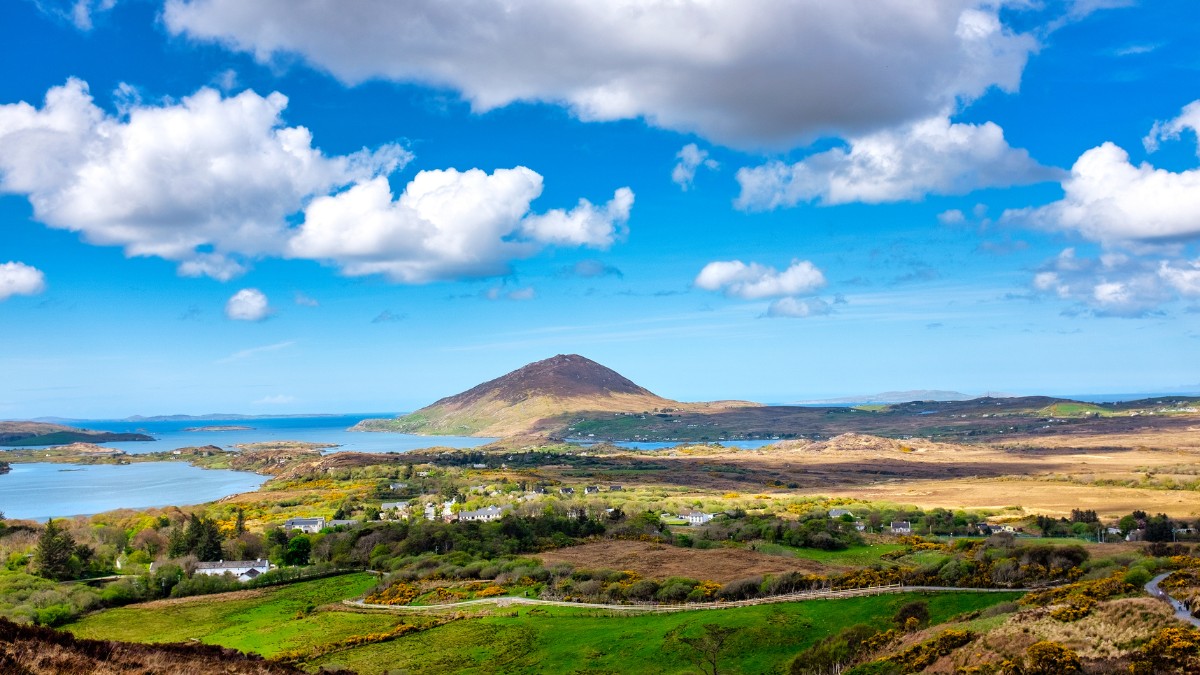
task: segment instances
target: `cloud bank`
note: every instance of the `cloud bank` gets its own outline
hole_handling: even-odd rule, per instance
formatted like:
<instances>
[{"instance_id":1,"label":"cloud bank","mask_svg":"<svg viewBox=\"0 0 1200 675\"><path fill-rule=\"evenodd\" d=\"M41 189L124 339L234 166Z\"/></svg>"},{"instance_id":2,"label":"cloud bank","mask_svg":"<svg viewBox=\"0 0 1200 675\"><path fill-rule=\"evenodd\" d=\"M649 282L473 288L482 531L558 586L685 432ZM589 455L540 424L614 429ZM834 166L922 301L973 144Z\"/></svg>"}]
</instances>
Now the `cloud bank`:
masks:
<instances>
[{"instance_id":1,"label":"cloud bank","mask_svg":"<svg viewBox=\"0 0 1200 675\"><path fill-rule=\"evenodd\" d=\"M1028 56L1039 48L1037 38L1003 25L999 12L1004 6L1025 7L1025 3L987 0L765 0L753 3L650 0L635 3L580 0L472 0L448 5L436 0L414 0L401 6L387 0L362 0L354 3L220 0L167 0L162 16L170 32L246 52L263 62L294 54L351 85L375 78L449 88L460 93L479 112L521 101L562 103L584 121L641 118L658 127L699 134L717 142L741 146L788 146L823 135L859 134L934 115L993 89L1016 91Z\"/></svg>"}]
</instances>

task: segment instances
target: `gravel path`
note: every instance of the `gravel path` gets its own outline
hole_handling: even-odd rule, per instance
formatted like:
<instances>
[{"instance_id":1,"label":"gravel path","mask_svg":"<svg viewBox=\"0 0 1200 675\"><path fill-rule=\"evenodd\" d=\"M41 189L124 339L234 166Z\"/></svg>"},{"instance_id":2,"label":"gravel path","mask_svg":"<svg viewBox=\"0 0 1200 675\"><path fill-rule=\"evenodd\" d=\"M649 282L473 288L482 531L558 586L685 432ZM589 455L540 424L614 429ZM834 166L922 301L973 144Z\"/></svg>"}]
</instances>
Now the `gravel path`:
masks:
<instances>
[{"instance_id":1,"label":"gravel path","mask_svg":"<svg viewBox=\"0 0 1200 675\"><path fill-rule=\"evenodd\" d=\"M426 612L452 610L488 604L504 607L519 605L552 606L634 612L672 612L730 608L818 599L832 599L909 592L1027 592L1036 589L989 589L925 586L906 586L897 584L885 586L840 590L821 590L736 601L667 605L654 603L634 604L609 604L546 600L520 597L500 597L479 599L447 604L416 606L407 606L371 604L358 600L344 600L343 604L360 608L377 609L401 612Z\"/></svg>"},{"instance_id":2,"label":"gravel path","mask_svg":"<svg viewBox=\"0 0 1200 675\"><path fill-rule=\"evenodd\" d=\"M1166 578L1171 573L1165 573L1157 576L1145 585L1145 589L1149 594L1162 600L1168 603L1175 612L1175 618L1188 622L1194 626L1200 628L1200 619L1192 615L1188 610L1184 603L1171 597L1159 587L1160 582Z\"/></svg>"}]
</instances>

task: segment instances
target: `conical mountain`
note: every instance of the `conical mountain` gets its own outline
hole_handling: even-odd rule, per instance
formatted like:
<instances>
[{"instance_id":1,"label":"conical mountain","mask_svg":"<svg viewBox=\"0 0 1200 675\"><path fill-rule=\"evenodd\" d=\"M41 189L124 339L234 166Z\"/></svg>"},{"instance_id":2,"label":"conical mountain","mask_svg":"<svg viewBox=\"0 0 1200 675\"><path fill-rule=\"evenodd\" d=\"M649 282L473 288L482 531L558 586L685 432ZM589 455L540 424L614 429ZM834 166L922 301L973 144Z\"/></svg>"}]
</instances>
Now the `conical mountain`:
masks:
<instances>
[{"instance_id":1,"label":"conical mountain","mask_svg":"<svg viewBox=\"0 0 1200 675\"><path fill-rule=\"evenodd\" d=\"M507 436L561 427L562 416L580 412L639 412L677 406L677 402L657 396L613 370L580 355L571 354L557 356L532 363L461 393L440 400L415 412L393 420L366 420L355 428L365 430L383 430L446 435Z\"/></svg>"}]
</instances>

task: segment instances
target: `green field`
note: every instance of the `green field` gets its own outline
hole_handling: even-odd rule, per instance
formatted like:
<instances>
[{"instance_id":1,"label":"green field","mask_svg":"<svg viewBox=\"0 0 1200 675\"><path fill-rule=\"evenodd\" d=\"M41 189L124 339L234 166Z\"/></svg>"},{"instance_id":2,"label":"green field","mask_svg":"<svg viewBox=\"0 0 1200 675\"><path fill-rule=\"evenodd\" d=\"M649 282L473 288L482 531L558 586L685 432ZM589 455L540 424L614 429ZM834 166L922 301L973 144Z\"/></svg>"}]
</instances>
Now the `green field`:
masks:
<instances>
[{"instance_id":1,"label":"green field","mask_svg":"<svg viewBox=\"0 0 1200 675\"><path fill-rule=\"evenodd\" d=\"M730 648L731 672L768 673L811 644L850 625L865 623L884 628L899 606L913 599L914 593L654 615L619 615L582 609L546 607L497 610L490 615L467 618L398 639L330 653L308 664L311 668L338 663L366 675L400 668L412 673L473 672L611 672L683 673L691 669L682 656L663 649L669 631L696 634L706 622L740 629ZM405 621L405 614L354 612L325 604L359 595L375 584L372 575L354 574L269 589L261 596L234 600L213 598L150 608L134 606L95 613L65 628L82 637L134 641L184 641L192 639L270 656L297 649L316 649L356 635L385 632ZM963 592L927 595L932 621L942 622L955 615L1015 599L1020 594Z\"/></svg>"},{"instance_id":2,"label":"green field","mask_svg":"<svg viewBox=\"0 0 1200 675\"><path fill-rule=\"evenodd\" d=\"M352 636L386 631L402 622L400 615L356 613L347 611L306 610L361 595L375 585L376 580L371 574L357 573L267 589L262 596L243 599L227 600L196 598L180 604L147 609L136 605L92 614L63 628L81 637L137 642L182 642L194 639L259 654L270 657L284 651L310 648L340 641Z\"/></svg>"},{"instance_id":3,"label":"green field","mask_svg":"<svg viewBox=\"0 0 1200 675\"><path fill-rule=\"evenodd\" d=\"M810 548L800 548L768 543L757 543L757 551L774 555L788 555L793 557L806 559L833 566L864 567L880 563L886 566L893 565L890 561L882 560L880 556L905 549L903 544L878 544L852 547L838 551L828 551Z\"/></svg>"}]
</instances>

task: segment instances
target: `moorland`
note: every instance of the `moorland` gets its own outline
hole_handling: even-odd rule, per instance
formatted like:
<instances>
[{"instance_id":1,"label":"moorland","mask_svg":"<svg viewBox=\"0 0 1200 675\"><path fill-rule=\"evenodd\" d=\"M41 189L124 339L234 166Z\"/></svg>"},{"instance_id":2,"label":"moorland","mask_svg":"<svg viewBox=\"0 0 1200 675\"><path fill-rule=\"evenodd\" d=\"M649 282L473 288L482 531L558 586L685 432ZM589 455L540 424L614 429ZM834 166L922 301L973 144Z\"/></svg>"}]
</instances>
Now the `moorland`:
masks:
<instances>
[{"instance_id":1,"label":"moorland","mask_svg":"<svg viewBox=\"0 0 1200 675\"><path fill-rule=\"evenodd\" d=\"M0 520L0 599L1 665L16 672L136 672L162 664L158 672L399 672L773 673L875 675L894 673L1186 673L1200 670L1200 634L1187 619L1200 609L1200 422L1195 399L1169 398L1100 405L1042 397L819 408L669 402L583 357L554 357L402 417L363 426L447 433L506 433L501 440L473 449L430 448L404 453L327 452L301 445L201 448L154 458L261 472L270 477L259 490L200 505L123 511L48 521ZM270 561L272 570L249 579L209 573L215 561ZM69 446L49 453L56 461L128 461ZM1152 581L1187 608L1182 617L1146 587ZM640 449L612 441L661 437L673 445ZM746 449L729 440L751 436L769 442Z\"/></svg>"}]
</instances>

